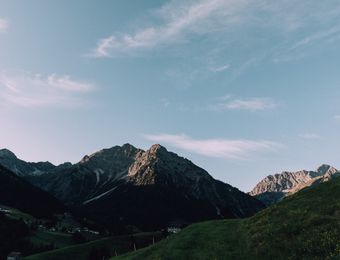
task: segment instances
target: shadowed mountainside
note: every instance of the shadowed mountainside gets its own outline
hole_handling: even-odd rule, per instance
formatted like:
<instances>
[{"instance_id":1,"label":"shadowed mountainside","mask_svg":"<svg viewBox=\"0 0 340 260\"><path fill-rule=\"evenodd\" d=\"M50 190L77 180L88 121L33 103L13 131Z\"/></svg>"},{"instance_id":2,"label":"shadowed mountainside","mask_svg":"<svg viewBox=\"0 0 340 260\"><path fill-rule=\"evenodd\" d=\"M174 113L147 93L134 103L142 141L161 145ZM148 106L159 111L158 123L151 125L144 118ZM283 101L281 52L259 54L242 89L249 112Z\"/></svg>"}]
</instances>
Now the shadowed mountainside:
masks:
<instances>
[{"instance_id":1,"label":"shadowed mountainside","mask_svg":"<svg viewBox=\"0 0 340 260\"><path fill-rule=\"evenodd\" d=\"M197 166L190 161L171 152L159 145L153 145L149 150L145 151L136 148L129 144L102 150L84 158L78 163L66 168L53 169L53 171L38 175L26 175L26 179L33 184L47 191L79 212L118 232L122 232L121 226L133 226L143 230L153 230L165 227L171 223L184 224L210 219L247 217L252 215L264 208L263 204L250 196L227 184L216 180L203 169Z\"/></svg>"},{"instance_id":2,"label":"shadowed mountainside","mask_svg":"<svg viewBox=\"0 0 340 260\"><path fill-rule=\"evenodd\" d=\"M43 191L27 182L21 178L17 176L6 168L0 165L0 204L19 209L32 215L38 217L49 217L56 213L61 213L66 210L64 205L47 192Z\"/></svg>"}]
</instances>

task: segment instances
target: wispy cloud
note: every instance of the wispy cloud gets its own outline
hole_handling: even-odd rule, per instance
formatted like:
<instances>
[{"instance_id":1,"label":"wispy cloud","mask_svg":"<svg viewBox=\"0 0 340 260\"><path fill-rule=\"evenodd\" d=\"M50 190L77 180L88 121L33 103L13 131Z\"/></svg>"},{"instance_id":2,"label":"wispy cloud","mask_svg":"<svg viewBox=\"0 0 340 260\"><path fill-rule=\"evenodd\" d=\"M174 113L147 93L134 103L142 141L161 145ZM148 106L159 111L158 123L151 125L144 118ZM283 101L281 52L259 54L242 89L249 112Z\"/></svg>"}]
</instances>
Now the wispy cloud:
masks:
<instances>
[{"instance_id":1,"label":"wispy cloud","mask_svg":"<svg viewBox=\"0 0 340 260\"><path fill-rule=\"evenodd\" d=\"M216 73L218 72L222 72L229 69L230 67L230 65L228 64L224 65L215 67L211 67L210 70L211 71Z\"/></svg>"},{"instance_id":2,"label":"wispy cloud","mask_svg":"<svg viewBox=\"0 0 340 260\"><path fill-rule=\"evenodd\" d=\"M224 96L223 100L218 101L216 104L209 105L207 109L214 111L236 110L258 111L276 108L277 104L273 99L269 98L255 98L237 99L233 99L229 96L228 95L226 99Z\"/></svg>"},{"instance_id":3,"label":"wispy cloud","mask_svg":"<svg viewBox=\"0 0 340 260\"><path fill-rule=\"evenodd\" d=\"M90 56L97 57L107 57L114 56L119 53L129 53L139 50L151 49L158 46L167 46L171 44L191 41L191 36L200 35L210 35L209 39L215 39L218 46L224 48L230 47L227 43L240 48L247 48L247 42L251 43L253 54L272 51L267 48L260 50L254 47L254 41L263 46L266 41L276 50L280 53L302 47L322 39L332 37L338 33L338 29L332 26L340 14L340 4L304 1L297 2L292 0L282 1L276 1L264 0L259 2L252 0L208 0L188 1L172 0L149 15L148 26L138 28L131 32L117 32L99 40ZM272 35L267 40L264 36L259 38L251 32L259 28L268 35ZM295 40L302 35L307 35L302 40ZM221 72L227 67L220 66ZM250 53L243 52L248 58Z\"/></svg>"},{"instance_id":4,"label":"wispy cloud","mask_svg":"<svg viewBox=\"0 0 340 260\"><path fill-rule=\"evenodd\" d=\"M0 18L0 33L2 32L6 32L9 26L9 24L8 20Z\"/></svg>"},{"instance_id":5,"label":"wispy cloud","mask_svg":"<svg viewBox=\"0 0 340 260\"><path fill-rule=\"evenodd\" d=\"M156 142L174 147L194 153L206 156L213 157L229 159L246 159L253 153L267 151L273 151L277 150L280 146L280 144L274 142L263 140L248 140L244 139L238 140L216 139L194 139L186 135L159 134L160 135L143 135L146 139L151 141Z\"/></svg>"},{"instance_id":6,"label":"wispy cloud","mask_svg":"<svg viewBox=\"0 0 340 260\"><path fill-rule=\"evenodd\" d=\"M300 138L308 140L314 140L321 139L321 136L319 134L315 133L305 133L298 136L300 137Z\"/></svg>"},{"instance_id":7,"label":"wispy cloud","mask_svg":"<svg viewBox=\"0 0 340 260\"><path fill-rule=\"evenodd\" d=\"M339 37L340 35L340 26L334 26L329 29L320 31L317 32L307 36L301 40L300 40L293 45L289 50L291 51L296 49L301 48L305 46L310 45L314 43L319 41L323 41L331 39L335 37Z\"/></svg>"},{"instance_id":8,"label":"wispy cloud","mask_svg":"<svg viewBox=\"0 0 340 260\"><path fill-rule=\"evenodd\" d=\"M9 73L7 72L0 72L0 101L2 104L13 105L23 107L39 107L56 106L71 107L81 105L83 102L82 95L95 89L95 85L85 82L72 79L69 75L60 76L53 74L45 76L38 74L32 74L24 72Z\"/></svg>"},{"instance_id":9,"label":"wispy cloud","mask_svg":"<svg viewBox=\"0 0 340 260\"><path fill-rule=\"evenodd\" d=\"M117 52L124 52L141 49L151 48L158 45L167 44L182 40L185 32L192 32L196 33L209 31L212 27L205 22L213 17L218 17L231 15L247 3L247 1L223 0L202 0L194 2L190 1L186 2L180 1L172 1L158 10L157 15L160 20L160 26L155 25L150 27L142 28L131 34L127 33L115 34L99 40L97 46L91 56L98 57L108 57ZM234 19L229 19L228 22L231 23Z\"/></svg>"}]
</instances>

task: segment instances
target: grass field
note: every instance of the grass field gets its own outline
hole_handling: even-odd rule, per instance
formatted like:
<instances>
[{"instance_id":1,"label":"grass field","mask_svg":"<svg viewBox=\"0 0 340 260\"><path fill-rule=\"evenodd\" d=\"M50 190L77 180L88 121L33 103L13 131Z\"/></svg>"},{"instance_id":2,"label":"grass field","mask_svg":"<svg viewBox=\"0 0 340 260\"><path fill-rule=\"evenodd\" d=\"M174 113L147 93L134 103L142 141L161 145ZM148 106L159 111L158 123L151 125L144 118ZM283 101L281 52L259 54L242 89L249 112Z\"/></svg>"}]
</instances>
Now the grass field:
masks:
<instances>
[{"instance_id":1,"label":"grass field","mask_svg":"<svg viewBox=\"0 0 340 260\"><path fill-rule=\"evenodd\" d=\"M335 181L322 184L316 187L306 189L259 213L252 218L240 220L233 220L211 221L197 224L190 226L179 233L171 236L156 245L114 258L118 260L123 259L177 259L250 259L318 259L322 260L329 259L340 259L340 178Z\"/></svg>"},{"instance_id":2,"label":"grass field","mask_svg":"<svg viewBox=\"0 0 340 260\"><path fill-rule=\"evenodd\" d=\"M101 239L94 241L82 244L67 247L38 254L26 257L23 259L32 260L65 260L69 259L78 260L89 259L92 253L103 254L108 256L112 256L124 253L133 250L135 244L137 248L144 247L151 244L154 237L157 242L160 238L162 233L142 233L131 236L121 236Z\"/></svg>"},{"instance_id":3,"label":"grass field","mask_svg":"<svg viewBox=\"0 0 340 260\"><path fill-rule=\"evenodd\" d=\"M253 259L244 246L246 242L246 233L241 221L237 220L225 220L221 221L210 221L192 225L177 234L172 235L166 239L153 246L119 257L112 259L198 259Z\"/></svg>"},{"instance_id":4,"label":"grass field","mask_svg":"<svg viewBox=\"0 0 340 260\"><path fill-rule=\"evenodd\" d=\"M72 239L72 235L65 234L56 232L40 231L34 231L36 232L32 232L32 234L27 238L33 243L37 245L48 245L53 244L56 248L60 248L73 245L75 244L74 240Z\"/></svg>"}]
</instances>

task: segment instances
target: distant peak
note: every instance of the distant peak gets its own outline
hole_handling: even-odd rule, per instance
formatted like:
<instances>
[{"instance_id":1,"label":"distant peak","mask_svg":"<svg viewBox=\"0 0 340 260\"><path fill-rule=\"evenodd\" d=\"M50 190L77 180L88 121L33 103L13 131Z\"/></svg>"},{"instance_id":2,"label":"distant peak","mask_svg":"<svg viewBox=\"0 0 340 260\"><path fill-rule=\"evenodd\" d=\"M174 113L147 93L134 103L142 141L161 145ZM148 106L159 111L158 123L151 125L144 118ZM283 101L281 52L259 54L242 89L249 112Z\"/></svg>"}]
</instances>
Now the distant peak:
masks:
<instances>
[{"instance_id":1,"label":"distant peak","mask_svg":"<svg viewBox=\"0 0 340 260\"><path fill-rule=\"evenodd\" d=\"M13 158L17 158L15 154L9 150L7 149L0 149L0 157L6 157Z\"/></svg>"},{"instance_id":2,"label":"distant peak","mask_svg":"<svg viewBox=\"0 0 340 260\"><path fill-rule=\"evenodd\" d=\"M138 149L129 143L126 143L122 145L122 148L125 149Z\"/></svg>"},{"instance_id":3,"label":"distant peak","mask_svg":"<svg viewBox=\"0 0 340 260\"><path fill-rule=\"evenodd\" d=\"M331 167L332 166L325 164L320 165L317 169L317 172L322 173L324 173L328 171Z\"/></svg>"}]
</instances>

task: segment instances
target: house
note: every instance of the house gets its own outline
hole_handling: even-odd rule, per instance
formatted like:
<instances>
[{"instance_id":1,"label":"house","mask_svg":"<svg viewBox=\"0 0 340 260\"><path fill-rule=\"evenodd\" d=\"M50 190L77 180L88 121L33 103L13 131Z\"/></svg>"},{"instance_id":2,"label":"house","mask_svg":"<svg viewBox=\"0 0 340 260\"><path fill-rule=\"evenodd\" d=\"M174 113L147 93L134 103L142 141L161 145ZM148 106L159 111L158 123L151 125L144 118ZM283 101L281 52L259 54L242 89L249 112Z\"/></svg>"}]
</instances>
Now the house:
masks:
<instances>
[{"instance_id":1,"label":"house","mask_svg":"<svg viewBox=\"0 0 340 260\"><path fill-rule=\"evenodd\" d=\"M23 259L21 253L19 252L12 252L7 256L7 260L21 260Z\"/></svg>"},{"instance_id":2,"label":"house","mask_svg":"<svg viewBox=\"0 0 340 260\"><path fill-rule=\"evenodd\" d=\"M180 232L181 230L181 228L177 227L168 227L167 230L168 233L175 233L173 234Z\"/></svg>"},{"instance_id":3,"label":"house","mask_svg":"<svg viewBox=\"0 0 340 260\"><path fill-rule=\"evenodd\" d=\"M3 208L0 207L0 212L7 213L11 213L11 211L7 209Z\"/></svg>"},{"instance_id":4,"label":"house","mask_svg":"<svg viewBox=\"0 0 340 260\"><path fill-rule=\"evenodd\" d=\"M184 220L180 219L179 219L172 221L168 223L167 228L168 229L166 229L168 233L177 233L181 231L184 227L188 226L189 223Z\"/></svg>"}]
</instances>

